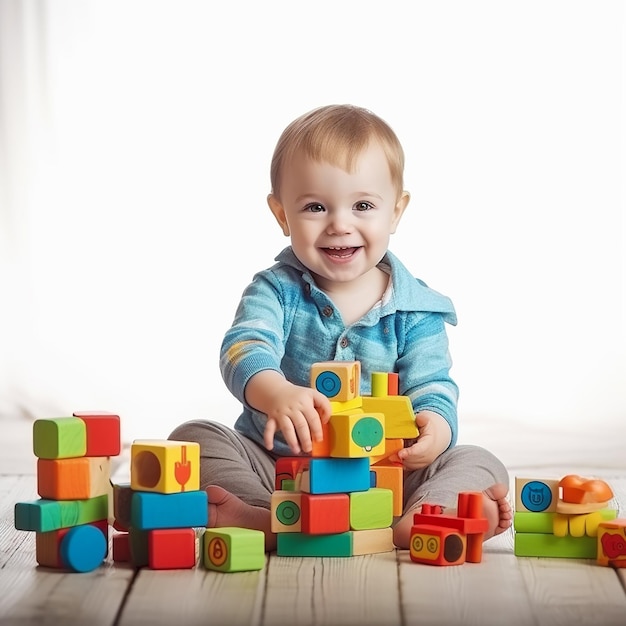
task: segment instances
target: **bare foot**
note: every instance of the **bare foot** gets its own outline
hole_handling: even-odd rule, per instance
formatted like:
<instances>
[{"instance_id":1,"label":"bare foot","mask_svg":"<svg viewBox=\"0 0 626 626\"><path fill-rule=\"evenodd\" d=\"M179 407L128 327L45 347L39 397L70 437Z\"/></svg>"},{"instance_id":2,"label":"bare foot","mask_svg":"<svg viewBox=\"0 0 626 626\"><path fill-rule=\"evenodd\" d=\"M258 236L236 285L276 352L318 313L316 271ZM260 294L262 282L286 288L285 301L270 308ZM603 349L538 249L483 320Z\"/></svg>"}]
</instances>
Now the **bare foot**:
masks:
<instances>
[{"instance_id":1,"label":"bare foot","mask_svg":"<svg viewBox=\"0 0 626 626\"><path fill-rule=\"evenodd\" d=\"M239 498L221 487L212 485L206 488L209 502L208 511L208 527L222 527L231 526L263 531L265 535L265 552L270 552L276 549L276 535L271 532L271 513L269 509L247 504Z\"/></svg>"},{"instance_id":2,"label":"bare foot","mask_svg":"<svg viewBox=\"0 0 626 626\"><path fill-rule=\"evenodd\" d=\"M512 525L513 514L511 506L507 499L508 486L498 483L483 491L483 514L490 525L482 540L486 540L507 530ZM421 510L421 504L409 510L397 521L393 528L393 541L398 548L409 549L411 532L414 514ZM444 514L456 515L456 509L445 508Z\"/></svg>"}]
</instances>

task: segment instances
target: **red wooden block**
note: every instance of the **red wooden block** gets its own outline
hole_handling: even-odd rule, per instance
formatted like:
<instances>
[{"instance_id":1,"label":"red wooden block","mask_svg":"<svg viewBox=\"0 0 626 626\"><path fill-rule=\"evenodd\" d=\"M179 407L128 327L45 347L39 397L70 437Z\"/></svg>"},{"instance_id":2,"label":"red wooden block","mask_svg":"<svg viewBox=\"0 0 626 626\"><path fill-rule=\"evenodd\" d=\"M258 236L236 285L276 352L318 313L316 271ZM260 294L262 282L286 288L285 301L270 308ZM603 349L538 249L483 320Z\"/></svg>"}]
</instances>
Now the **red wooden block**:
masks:
<instances>
[{"instance_id":1,"label":"red wooden block","mask_svg":"<svg viewBox=\"0 0 626 626\"><path fill-rule=\"evenodd\" d=\"M116 456L120 454L121 445L120 424L120 417L116 414L100 411L80 411L73 413L73 416L82 419L86 425L87 450L85 456Z\"/></svg>"},{"instance_id":2,"label":"red wooden block","mask_svg":"<svg viewBox=\"0 0 626 626\"><path fill-rule=\"evenodd\" d=\"M131 562L131 555L129 533L127 532L119 532L112 535L112 556L114 562Z\"/></svg>"},{"instance_id":3,"label":"red wooden block","mask_svg":"<svg viewBox=\"0 0 626 626\"><path fill-rule=\"evenodd\" d=\"M168 529L156 529L148 531L148 566L153 569L184 569L196 567L196 538L194 528L170 528Z\"/></svg>"},{"instance_id":4,"label":"red wooden block","mask_svg":"<svg viewBox=\"0 0 626 626\"><path fill-rule=\"evenodd\" d=\"M398 373L389 372L388 375L388 396L394 396L399 395L399 377Z\"/></svg>"},{"instance_id":5,"label":"red wooden block","mask_svg":"<svg viewBox=\"0 0 626 626\"><path fill-rule=\"evenodd\" d=\"M350 498L347 493L331 494L315 494L301 493L301 527L303 533L316 535L321 534L332 534L350 531Z\"/></svg>"},{"instance_id":6,"label":"red wooden block","mask_svg":"<svg viewBox=\"0 0 626 626\"><path fill-rule=\"evenodd\" d=\"M281 457L277 459L275 466L275 489L279 490L283 489L282 484L282 480L295 480L298 473L309 465L310 459L306 457Z\"/></svg>"}]
</instances>

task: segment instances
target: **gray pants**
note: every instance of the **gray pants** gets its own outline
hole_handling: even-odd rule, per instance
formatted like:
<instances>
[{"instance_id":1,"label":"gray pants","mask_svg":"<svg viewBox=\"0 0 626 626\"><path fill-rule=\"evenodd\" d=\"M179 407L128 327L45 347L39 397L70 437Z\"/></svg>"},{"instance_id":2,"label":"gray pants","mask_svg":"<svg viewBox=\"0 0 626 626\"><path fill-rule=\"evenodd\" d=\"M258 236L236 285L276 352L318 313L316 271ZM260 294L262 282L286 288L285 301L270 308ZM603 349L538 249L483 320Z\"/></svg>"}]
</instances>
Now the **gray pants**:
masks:
<instances>
[{"instance_id":1,"label":"gray pants","mask_svg":"<svg viewBox=\"0 0 626 626\"><path fill-rule=\"evenodd\" d=\"M242 499L245 503L270 509L270 501L274 486L276 456L264 448L225 425L215 422L200 420L194 420L182 424L173 431L169 439L181 441L192 441L200 443L200 487L205 490L208 485L218 485ZM498 482L509 485L509 478L506 468L493 454L477 446L464 445L455 447L440 455L429 467L405 473L404 482L404 512L424 502L452 508L456 507L458 493L465 491L481 491Z\"/></svg>"}]
</instances>

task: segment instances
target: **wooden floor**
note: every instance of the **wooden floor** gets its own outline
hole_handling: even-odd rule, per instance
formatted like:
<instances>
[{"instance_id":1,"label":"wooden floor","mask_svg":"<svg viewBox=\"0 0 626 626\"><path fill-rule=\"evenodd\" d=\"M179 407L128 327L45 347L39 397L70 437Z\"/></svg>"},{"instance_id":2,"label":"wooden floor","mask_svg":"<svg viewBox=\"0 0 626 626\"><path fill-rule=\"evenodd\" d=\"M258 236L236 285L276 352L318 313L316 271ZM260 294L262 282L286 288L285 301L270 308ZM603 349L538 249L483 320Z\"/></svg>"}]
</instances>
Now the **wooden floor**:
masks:
<instances>
[{"instance_id":1,"label":"wooden floor","mask_svg":"<svg viewBox=\"0 0 626 626\"><path fill-rule=\"evenodd\" d=\"M626 626L626 572L598 566L592 560L517 558L513 554L512 531L486 542L482 563L440 568L412 563L407 551L348 558L292 558L268 556L263 571L225 574L205 570L201 565L192 570L168 571L138 570L108 561L95 571L83 574L69 573L37 567L34 551L34 534L15 530L13 518L14 503L36 498L35 459L30 455L29 429L9 430L1 423L3 434L14 433L0 443L0 624L109 625L154 624L191 625L195 624L288 626L309 625L339 626L344 624L387 626L415 624L454 626L464 624L508 626L565 624L569 625ZM613 487L620 516L626 517L626 472L604 468L591 474L606 479ZM557 477L568 473L584 473L576 468L550 468L543 472L535 468L510 468L512 481L515 475Z\"/></svg>"}]
</instances>

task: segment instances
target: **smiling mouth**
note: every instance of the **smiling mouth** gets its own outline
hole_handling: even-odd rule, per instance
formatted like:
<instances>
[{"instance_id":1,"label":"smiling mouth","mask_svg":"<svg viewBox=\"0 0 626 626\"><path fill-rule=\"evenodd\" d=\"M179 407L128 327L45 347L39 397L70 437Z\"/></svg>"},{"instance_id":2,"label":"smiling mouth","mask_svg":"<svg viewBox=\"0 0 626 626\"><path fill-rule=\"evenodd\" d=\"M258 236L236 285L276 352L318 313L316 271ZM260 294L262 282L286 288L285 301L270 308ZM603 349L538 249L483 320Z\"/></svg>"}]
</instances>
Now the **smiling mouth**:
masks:
<instances>
[{"instance_id":1,"label":"smiling mouth","mask_svg":"<svg viewBox=\"0 0 626 626\"><path fill-rule=\"evenodd\" d=\"M359 249L359 247L327 247L322 249L325 254L333 258L340 259L345 259L349 258L355 254Z\"/></svg>"}]
</instances>

